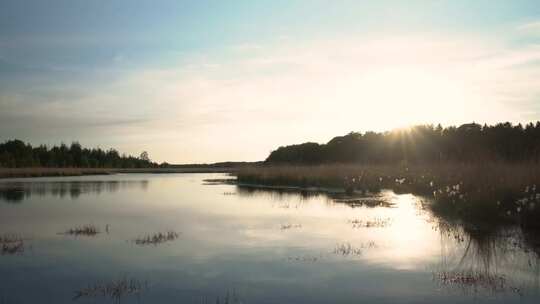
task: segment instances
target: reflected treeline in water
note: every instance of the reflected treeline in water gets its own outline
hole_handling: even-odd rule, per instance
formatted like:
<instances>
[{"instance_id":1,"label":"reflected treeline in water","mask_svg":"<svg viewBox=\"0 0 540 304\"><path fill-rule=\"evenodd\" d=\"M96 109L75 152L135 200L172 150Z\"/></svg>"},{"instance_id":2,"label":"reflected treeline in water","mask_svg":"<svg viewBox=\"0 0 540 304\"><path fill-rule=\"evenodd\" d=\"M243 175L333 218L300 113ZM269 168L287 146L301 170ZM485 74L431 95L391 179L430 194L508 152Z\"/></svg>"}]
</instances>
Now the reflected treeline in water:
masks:
<instances>
[{"instance_id":1,"label":"reflected treeline in water","mask_svg":"<svg viewBox=\"0 0 540 304\"><path fill-rule=\"evenodd\" d=\"M239 195L244 197L263 196L276 200L293 199L306 199L318 197L325 197L330 198L330 194L320 191L312 191L304 190L293 188L286 188L256 187L240 185L236 185L236 193Z\"/></svg>"},{"instance_id":2,"label":"reflected treeline in water","mask_svg":"<svg viewBox=\"0 0 540 304\"><path fill-rule=\"evenodd\" d=\"M327 203L332 204L336 203L346 205L352 208L361 207L394 207L390 197L385 192L375 193L363 192L352 195L341 191L330 191L319 189L305 189L292 187L288 188L278 187L256 187L245 185L236 185L236 194L241 196L248 197L259 195L265 196L273 200L286 200L295 199L306 200L314 198L321 198L325 199ZM226 195L230 195L232 193L225 193Z\"/></svg>"},{"instance_id":3,"label":"reflected treeline in water","mask_svg":"<svg viewBox=\"0 0 540 304\"><path fill-rule=\"evenodd\" d=\"M0 200L9 203L19 203L33 196L45 197L46 196L53 196L62 198L67 197L75 199L84 194L100 194L104 192L115 192L122 189L135 188L146 190L149 184L148 180L127 180L123 181L66 181L44 182L6 182L0 183Z\"/></svg>"},{"instance_id":4,"label":"reflected treeline in water","mask_svg":"<svg viewBox=\"0 0 540 304\"><path fill-rule=\"evenodd\" d=\"M539 248L532 245L538 243L538 235L530 231L526 231L517 226L489 227L481 228L455 223L450 223L440 218L435 227L440 231L441 241L441 259L433 273L440 284L458 288L467 292L487 291L492 292L512 292L520 294L525 290L539 291L540 287L540 253Z\"/></svg>"}]
</instances>

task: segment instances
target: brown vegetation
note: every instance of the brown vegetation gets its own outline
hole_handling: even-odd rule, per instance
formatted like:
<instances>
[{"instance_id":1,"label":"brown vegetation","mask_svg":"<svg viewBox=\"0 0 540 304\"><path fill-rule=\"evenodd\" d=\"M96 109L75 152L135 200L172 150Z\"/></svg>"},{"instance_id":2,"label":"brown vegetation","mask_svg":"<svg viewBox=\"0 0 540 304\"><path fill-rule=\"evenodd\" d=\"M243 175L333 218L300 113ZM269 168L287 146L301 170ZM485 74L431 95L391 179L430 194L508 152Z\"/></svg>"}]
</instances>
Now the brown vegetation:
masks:
<instances>
[{"instance_id":1,"label":"brown vegetation","mask_svg":"<svg viewBox=\"0 0 540 304\"><path fill-rule=\"evenodd\" d=\"M223 173L232 172L236 170L235 168L214 167L210 168L200 167L202 168L190 168L186 167L178 168L144 168L132 169L110 168L50 168L37 167L33 168L0 168L0 178L19 178L36 177L59 176L71 176L94 175L108 175L118 173L151 173L155 174L162 173Z\"/></svg>"},{"instance_id":2,"label":"brown vegetation","mask_svg":"<svg viewBox=\"0 0 540 304\"><path fill-rule=\"evenodd\" d=\"M350 165L344 164L309 166L262 166L242 169L237 174L237 182L241 185L245 184L284 187L294 186L303 189L313 188L339 190L350 195L361 194L368 192L375 193L385 188L401 193L411 193L425 196L435 203L430 206L436 212L463 220L490 222L516 222L528 227L540 225L540 165L536 163L508 163L493 162L480 164L452 163L441 163L409 166L405 165L394 166L386 165Z\"/></svg>"}]
</instances>

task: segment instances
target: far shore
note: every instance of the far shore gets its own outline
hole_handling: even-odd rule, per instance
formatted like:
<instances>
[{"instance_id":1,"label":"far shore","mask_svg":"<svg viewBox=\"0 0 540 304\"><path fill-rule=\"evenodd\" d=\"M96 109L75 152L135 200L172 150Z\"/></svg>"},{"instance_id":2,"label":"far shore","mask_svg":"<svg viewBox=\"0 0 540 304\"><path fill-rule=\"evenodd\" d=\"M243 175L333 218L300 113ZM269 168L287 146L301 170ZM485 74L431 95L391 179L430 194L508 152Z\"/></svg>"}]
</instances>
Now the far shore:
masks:
<instances>
[{"instance_id":1,"label":"far shore","mask_svg":"<svg viewBox=\"0 0 540 304\"><path fill-rule=\"evenodd\" d=\"M182 167L180 168L109 168L0 168L0 178L14 178L37 177L68 176L99 175L108 175L122 173L148 173L157 174L180 173L229 173L237 171L238 169L234 167Z\"/></svg>"}]
</instances>

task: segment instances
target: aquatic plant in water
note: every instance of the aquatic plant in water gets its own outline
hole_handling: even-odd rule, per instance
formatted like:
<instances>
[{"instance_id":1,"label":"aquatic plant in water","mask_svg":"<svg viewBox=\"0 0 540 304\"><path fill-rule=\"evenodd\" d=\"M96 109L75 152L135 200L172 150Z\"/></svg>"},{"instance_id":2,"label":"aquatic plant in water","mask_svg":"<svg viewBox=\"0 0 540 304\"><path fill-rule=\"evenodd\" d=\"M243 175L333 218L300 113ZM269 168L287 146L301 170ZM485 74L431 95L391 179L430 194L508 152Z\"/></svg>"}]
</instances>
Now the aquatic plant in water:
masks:
<instances>
[{"instance_id":1,"label":"aquatic plant in water","mask_svg":"<svg viewBox=\"0 0 540 304\"><path fill-rule=\"evenodd\" d=\"M96 226L91 224L86 224L88 225L78 226L67 230L62 234L77 236L95 236L100 233L100 230Z\"/></svg>"},{"instance_id":2,"label":"aquatic plant in water","mask_svg":"<svg viewBox=\"0 0 540 304\"><path fill-rule=\"evenodd\" d=\"M21 254L24 252L25 248L24 244L24 240L22 237L15 235L8 234L0 236L0 249L1 255L10 255Z\"/></svg>"},{"instance_id":3,"label":"aquatic plant in water","mask_svg":"<svg viewBox=\"0 0 540 304\"><path fill-rule=\"evenodd\" d=\"M362 255L365 249L376 248L378 247L374 241L369 241L371 242L363 243L359 246L354 246L350 243L345 243L337 244L332 252L333 253L337 255L348 256L358 256Z\"/></svg>"},{"instance_id":4,"label":"aquatic plant in water","mask_svg":"<svg viewBox=\"0 0 540 304\"><path fill-rule=\"evenodd\" d=\"M349 223L353 225L351 226L354 228L380 228L387 227L391 222L391 218L382 218L376 217L376 218L364 220L360 219L355 219L349 220Z\"/></svg>"},{"instance_id":5,"label":"aquatic plant in water","mask_svg":"<svg viewBox=\"0 0 540 304\"><path fill-rule=\"evenodd\" d=\"M145 245L153 245L155 246L159 244L175 240L179 237L178 233L174 231L169 231L165 232L160 232L149 235L144 236L136 239L134 241L135 244L144 246Z\"/></svg>"},{"instance_id":6,"label":"aquatic plant in water","mask_svg":"<svg viewBox=\"0 0 540 304\"><path fill-rule=\"evenodd\" d=\"M136 279L131 279L123 278L121 279L112 281L103 283L104 282L99 282L76 291L73 300L84 298L107 297L119 303L122 297L130 295L138 295L142 292L148 288L147 282L142 282Z\"/></svg>"},{"instance_id":7,"label":"aquatic plant in water","mask_svg":"<svg viewBox=\"0 0 540 304\"><path fill-rule=\"evenodd\" d=\"M349 243L342 243L344 244L339 244L334 248L333 253L345 256L355 255L357 256L362 255L362 250L363 249L354 247Z\"/></svg>"},{"instance_id":8,"label":"aquatic plant in water","mask_svg":"<svg viewBox=\"0 0 540 304\"><path fill-rule=\"evenodd\" d=\"M442 271L442 272L433 272L434 279L442 285L461 288L477 292L483 290L493 292L501 292L510 291L518 293L522 293L520 289L511 285L504 276L500 275L486 274L481 272L467 271Z\"/></svg>"}]
</instances>

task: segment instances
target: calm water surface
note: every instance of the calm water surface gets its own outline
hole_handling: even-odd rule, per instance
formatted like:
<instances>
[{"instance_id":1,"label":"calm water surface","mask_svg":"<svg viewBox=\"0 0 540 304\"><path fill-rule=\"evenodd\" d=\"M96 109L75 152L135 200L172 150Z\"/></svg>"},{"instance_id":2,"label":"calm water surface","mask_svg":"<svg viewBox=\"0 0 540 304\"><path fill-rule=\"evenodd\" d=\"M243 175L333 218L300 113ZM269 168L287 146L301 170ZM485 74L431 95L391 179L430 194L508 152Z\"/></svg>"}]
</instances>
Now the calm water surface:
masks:
<instances>
[{"instance_id":1,"label":"calm water surface","mask_svg":"<svg viewBox=\"0 0 540 304\"><path fill-rule=\"evenodd\" d=\"M24 247L16 253L3 252L0 256L0 303L217 303L360 303L540 303L538 254L530 245L530 237L513 228L487 233L450 225L436 218L422 207L422 199L408 194L399 195L389 191L383 192L377 199L392 203L392 207L350 206L323 195L308 195L249 190L230 185L206 184L205 179L227 177L219 174L176 174L164 175L131 174L123 175L0 180L0 236L17 235L24 239ZM137 281L137 291L125 290L116 295L97 292L74 299L78 291L95 286L106 286L123 279ZM145 236L173 230L179 234L177 239L153 245L139 245L134 240ZM102 232L94 236L76 236L63 234L66 230L86 224L95 225Z\"/></svg>"}]
</instances>

